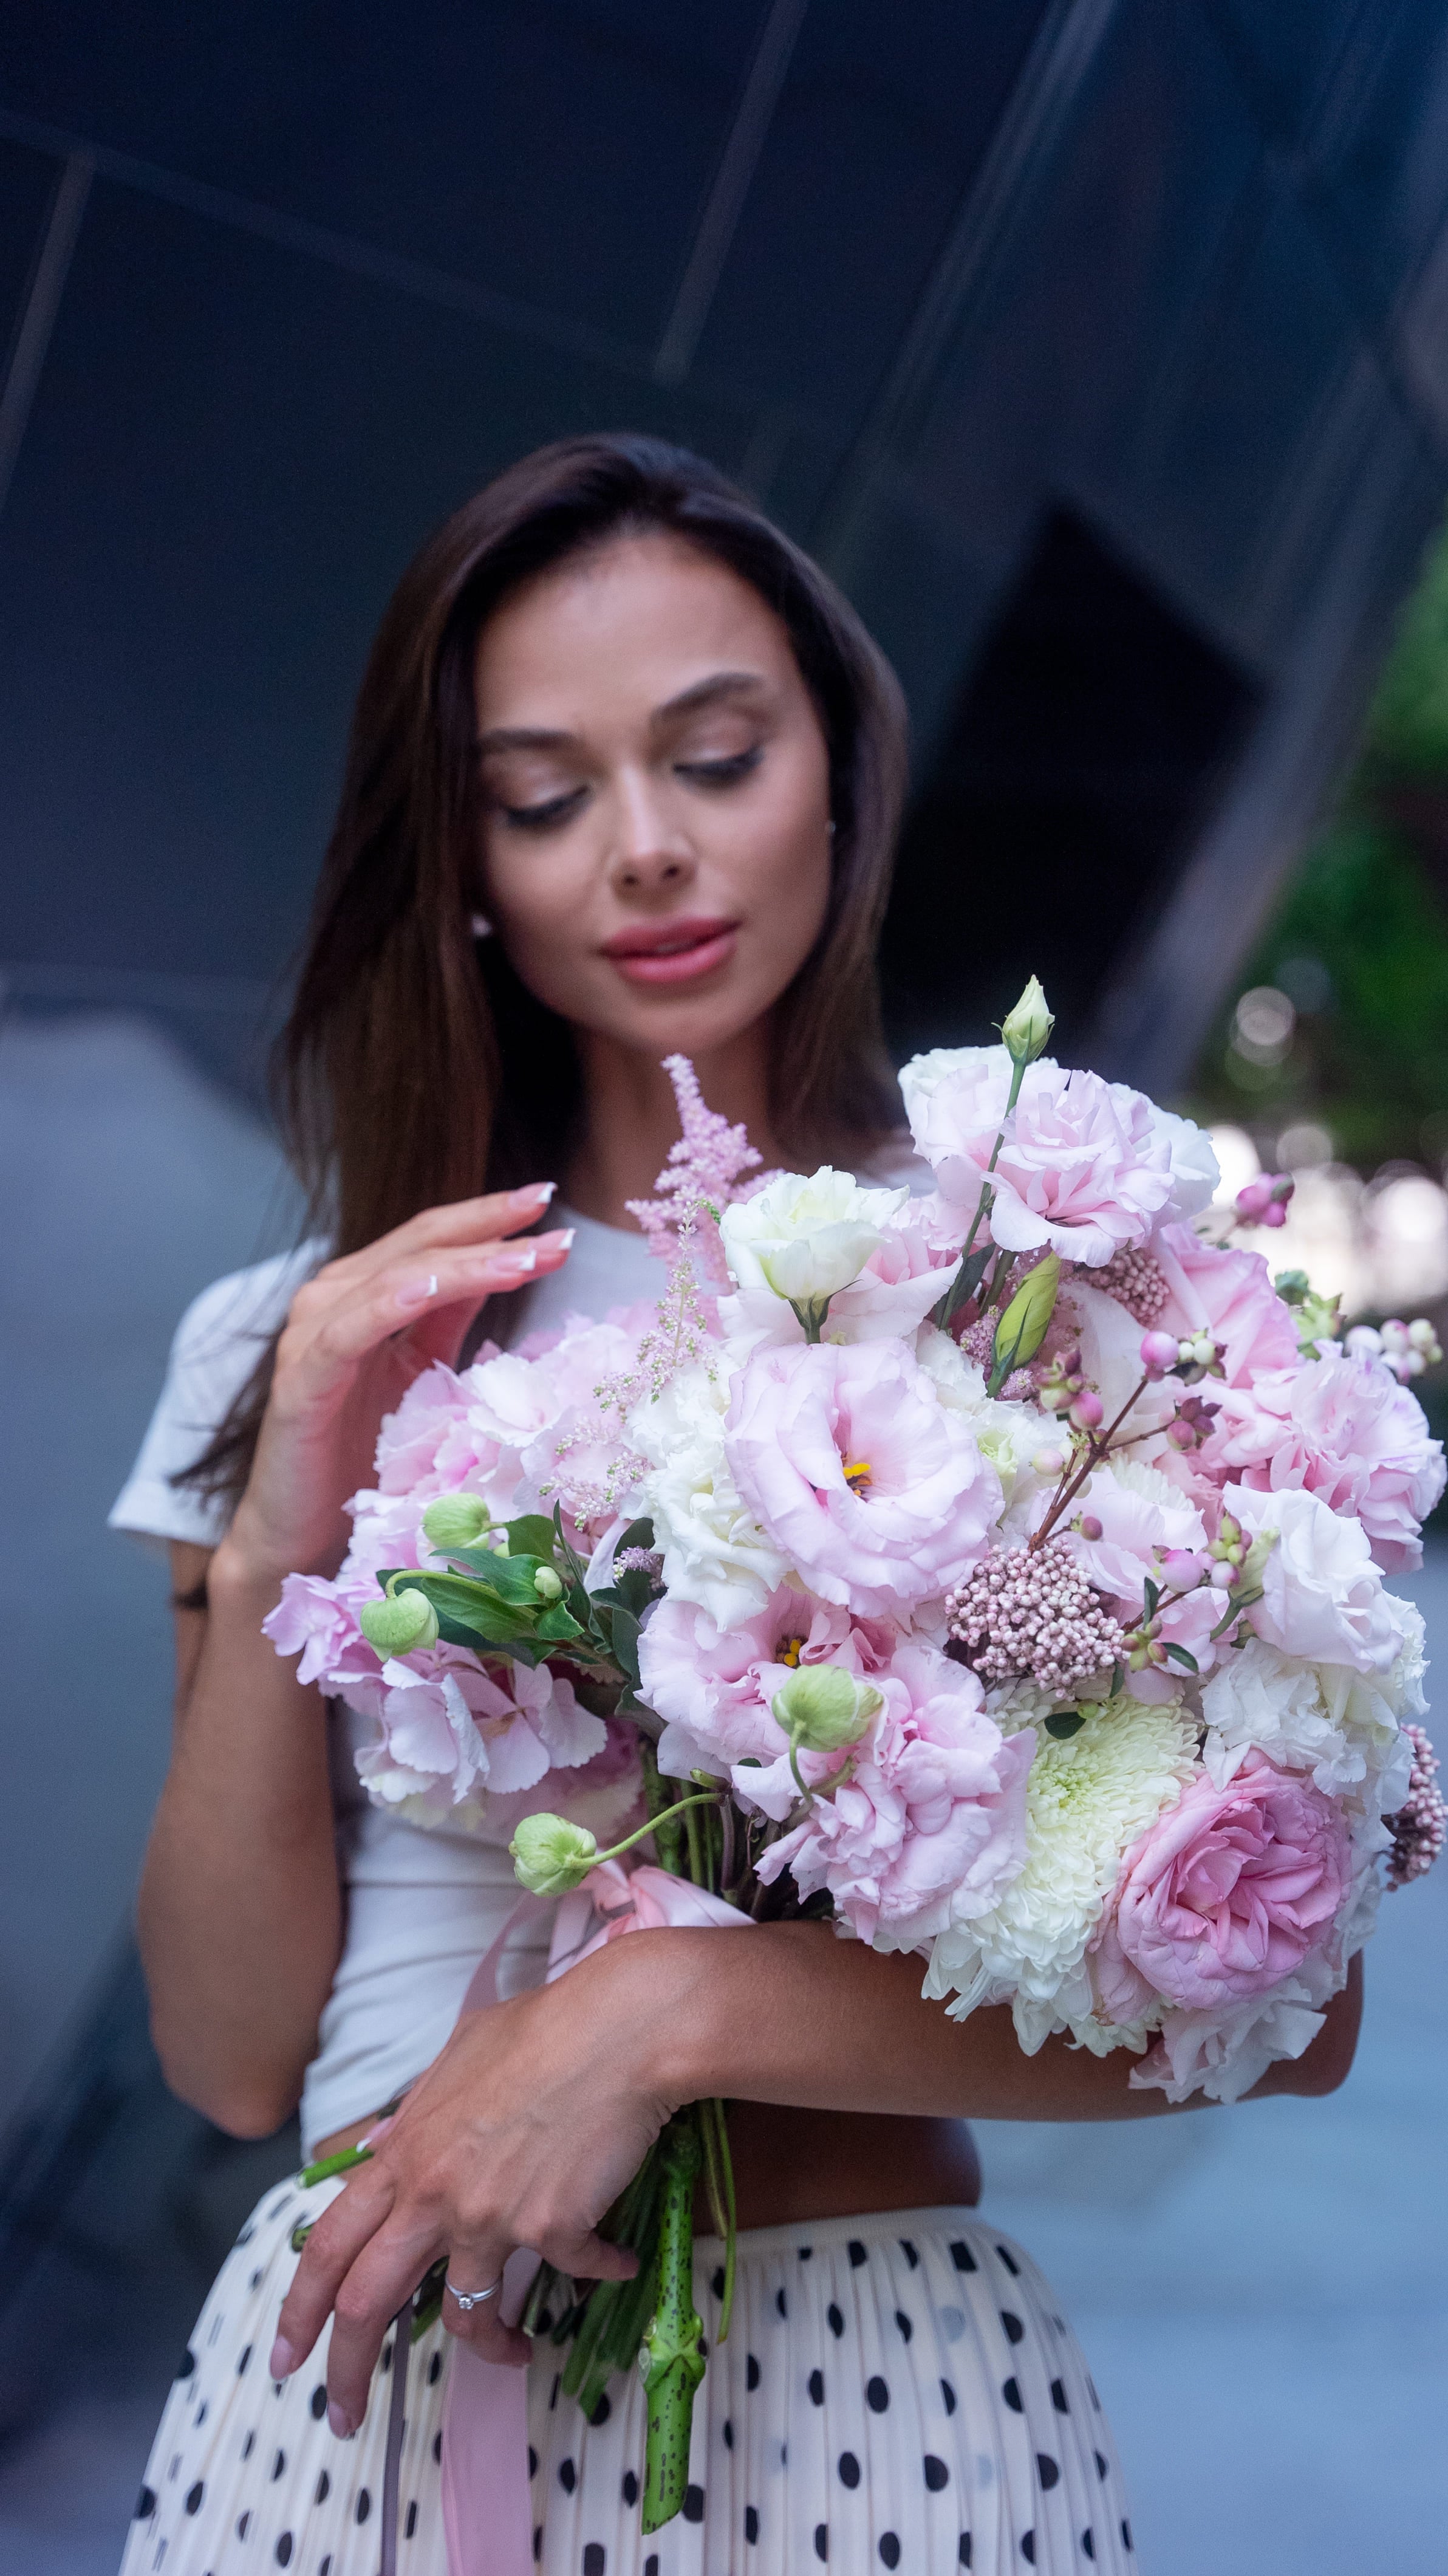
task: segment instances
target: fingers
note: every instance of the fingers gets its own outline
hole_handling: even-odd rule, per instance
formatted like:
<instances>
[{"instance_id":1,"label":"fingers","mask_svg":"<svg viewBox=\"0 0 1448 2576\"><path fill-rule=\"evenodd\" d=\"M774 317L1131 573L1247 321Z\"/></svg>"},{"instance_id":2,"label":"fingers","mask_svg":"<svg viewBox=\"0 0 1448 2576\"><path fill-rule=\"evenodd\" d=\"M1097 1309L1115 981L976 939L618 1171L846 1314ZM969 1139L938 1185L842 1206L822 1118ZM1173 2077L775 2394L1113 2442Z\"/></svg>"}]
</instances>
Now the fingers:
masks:
<instances>
[{"instance_id":1,"label":"fingers","mask_svg":"<svg viewBox=\"0 0 1448 2576\"><path fill-rule=\"evenodd\" d=\"M639 2268L639 2257L632 2249L612 2243L589 2229L564 2235L550 2230L546 2241L538 2248L557 2269L580 2279L621 2281L635 2278Z\"/></svg>"},{"instance_id":2,"label":"fingers","mask_svg":"<svg viewBox=\"0 0 1448 2576\"><path fill-rule=\"evenodd\" d=\"M362 2421L381 2347L391 2320L409 2298L442 2249L433 2225L413 2212L406 2220L400 2213L370 2239L337 2288L327 2363L328 2416L333 2430L345 2436ZM480 2278L496 2277L501 2261Z\"/></svg>"},{"instance_id":3,"label":"fingers","mask_svg":"<svg viewBox=\"0 0 1448 2576\"><path fill-rule=\"evenodd\" d=\"M355 1253L341 1256L326 1266L317 1279L345 1285L382 1266L434 1250L504 1238L537 1221L554 1194L555 1184L547 1182L508 1192L486 1194L427 1209Z\"/></svg>"},{"instance_id":4,"label":"fingers","mask_svg":"<svg viewBox=\"0 0 1448 2576\"><path fill-rule=\"evenodd\" d=\"M447 2330L485 2360L513 2367L526 2366L531 2357L531 2340L517 2328L507 2324L501 2312L503 2292L480 2308L462 2310L450 2286L444 2292L443 2320ZM449 2283L455 2278L465 2288L490 2286L493 2279L502 2280L501 2270L489 2273L487 2257L459 2244L449 2256Z\"/></svg>"},{"instance_id":5,"label":"fingers","mask_svg":"<svg viewBox=\"0 0 1448 2576\"><path fill-rule=\"evenodd\" d=\"M271 2374L275 2379L289 2376L313 2348L352 2264L393 2210L396 2188L383 2167L360 2167L312 2228L279 2317Z\"/></svg>"},{"instance_id":6,"label":"fingers","mask_svg":"<svg viewBox=\"0 0 1448 2576\"><path fill-rule=\"evenodd\" d=\"M504 1243L430 1252L426 1269L417 1260L394 1264L357 1284L338 1301L334 1295L293 1313L278 1366L304 1401L334 1386L389 1338L426 1315L430 1318L457 1306L475 1310L488 1297L554 1271L567 1259L572 1231L563 1230L514 1245Z\"/></svg>"}]
</instances>

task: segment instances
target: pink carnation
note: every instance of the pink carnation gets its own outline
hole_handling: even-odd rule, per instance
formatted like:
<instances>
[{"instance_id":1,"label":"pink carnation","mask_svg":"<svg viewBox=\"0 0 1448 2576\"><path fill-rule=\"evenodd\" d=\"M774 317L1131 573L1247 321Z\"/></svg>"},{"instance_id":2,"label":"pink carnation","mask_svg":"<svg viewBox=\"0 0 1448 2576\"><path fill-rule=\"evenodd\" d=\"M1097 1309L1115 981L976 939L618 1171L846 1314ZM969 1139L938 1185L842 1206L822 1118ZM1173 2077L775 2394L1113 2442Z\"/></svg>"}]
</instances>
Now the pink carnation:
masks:
<instances>
[{"instance_id":1,"label":"pink carnation","mask_svg":"<svg viewBox=\"0 0 1448 2576\"><path fill-rule=\"evenodd\" d=\"M1206 1457L1245 1485L1264 1492L1298 1486L1314 1493L1340 1514L1360 1520L1378 1565L1390 1573L1415 1569L1423 1562L1419 1527L1444 1492L1445 1474L1442 1444L1432 1439L1420 1403L1377 1358L1333 1351L1304 1365L1260 1373L1248 1389L1225 1393L1221 1420Z\"/></svg>"},{"instance_id":2,"label":"pink carnation","mask_svg":"<svg viewBox=\"0 0 1448 2576\"><path fill-rule=\"evenodd\" d=\"M1025 1864L1025 1784L1036 1740L1029 1727L1006 1739L984 1711L982 1687L975 1676L926 1645L901 1644L888 1671L873 1676L885 1702L841 1787L812 1801L802 1821L761 1856L757 1874L768 1882L790 1869L803 1898L824 1889L859 1938L883 1949L923 1949L941 1930L985 1912Z\"/></svg>"},{"instance_id":3,"label":"pink carnation","mask_svg":"<svg viewBox=\"0 0 1448 2576\"><path fill-rule=\"evenodd\" d=\"M1205 1243L1184 1223L1160 1227L1150 1247L1172 1290L1169 1302L1157 1319L1160 1328L1181 1338L1207 1332L1222 1346L1222 1366L1227 1386L1245 1386L1262 1371L1299 1365L1295 1317L1273 1288L1267 1264L1260 1254L1240 1249L1224 1249Z\"/></svg>"},{"instance_id":4,"label":"pink carnation","mask_svg":"<svg viewBox=\"0 0 1448 2576\"><path fill-rule=\"evenodd\" d=\"M754 1354L733 1383L724 1447L738 1492L783 1556L815 1592L866 1614L888 1616L896 1606L941 1594L983 1548L1003 1502L999 1479L981 1455L965 1418L940 1404L934 1386L902 1343L871 1341L853 1345L767 1347Z\"/></svg>"},{"instance_id":5,"label":"pink carnation","mask_svg":"<svg viewBox=\"0 0 1448 2576\"><path fill-rule=\"evenodd\" d=\"M1104 2014L1117 2023L1137 2019L1159 1996L1188 2009L1219 2008L1266 1992L1294 1972L1308 1953L1324 1946L1349 1889L1351 1870L1349 1830L1337 1806L1312 1784L1253 1753L1231 1782L1219 1790L1204 1773L1129 1852L1095 1941L1097 1989Z\"/></svg>"},{"instance_id":6,"label":"pink carnation","mask_svg":"<svg viewBox=\"0 0 1448 2576\"><path fill-rule=\"evenodd\" d=\"M1095 1268L1111 1260L1124 1245L1141 1243L1173 1194L1172 1144L1162 1121L1136 1113L1140 1098L1086 1070L1065 1071L1044 1057L1028 1067L993 1174L990 1228L995 1240L1013 1253L1044 1249ZM974 1080L968 1097L971 1117L990 1095L993 1103L985 1124L957 1137L954 1152L936 1165L942 1187L973 1201L988 1172L999 1121L991 1087Z\"/></svg>"},{"instance_id":7,"label":"pink carnation","mask_svg":"<svg viewBox=\"0 0 1448 2576\"><path fill-rule=\"evenodd\" d=\"M465 1378L439 1362L415 1379L395 1412L382 1420L376 1452L377 1486L383 1495L418 1494L429 1500L442 1493L466 1489L477 1490L498 1461L501 1444L470 1416L469 1372Z\"/></svg>"}]
</instances>

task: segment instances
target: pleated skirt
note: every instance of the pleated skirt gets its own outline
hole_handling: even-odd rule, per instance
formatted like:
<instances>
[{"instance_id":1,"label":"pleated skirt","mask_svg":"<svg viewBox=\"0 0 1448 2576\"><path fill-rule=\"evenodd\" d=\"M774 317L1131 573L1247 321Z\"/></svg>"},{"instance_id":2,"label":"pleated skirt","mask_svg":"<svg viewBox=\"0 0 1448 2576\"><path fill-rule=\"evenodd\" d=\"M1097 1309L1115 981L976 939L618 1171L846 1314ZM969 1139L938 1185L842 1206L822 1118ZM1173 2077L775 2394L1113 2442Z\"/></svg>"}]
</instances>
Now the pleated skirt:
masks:
<instances>
[{"instance_id":1,"label":"pleated skirt","mask_svg":"<svg viewBox=\"0 0 1448 2576\"><path fill-rule=\"evenodd\" d=\"M1129 2513L1111 2433L1079 2349L1045 2279L1019 2247L966 2210L945 2207L763 2229L740 2236L734 2314L727 2343L716 2348L723 2247L708 2238L696 2245L696 2293L710 2360L696 2415L684 2513L647 2539L639 2527L645 2408L637 2374L619 2375L590 2421L559 2388L560 2355L543 2342L529 2371L529 2456L536 2564L553 2576L838 2576L946 2576L949 2570L1125 2573L1134 2567ZM341 2187L285 2184L269 2193L241 2233L204 2307L161 2420L122 2564L122 2576L379 2576L383 2466L393 2353L389 2337L362 2428L343 2442L326 2425L326 2337L291 2381L274 2383L265 2370L280 2305L296 2265L289 2234ZM410 2348L397 2559L402 2576L447 2576L440 2499L441 2420L450 2341L438 2323Z\"/></svg>"}]
</instances>

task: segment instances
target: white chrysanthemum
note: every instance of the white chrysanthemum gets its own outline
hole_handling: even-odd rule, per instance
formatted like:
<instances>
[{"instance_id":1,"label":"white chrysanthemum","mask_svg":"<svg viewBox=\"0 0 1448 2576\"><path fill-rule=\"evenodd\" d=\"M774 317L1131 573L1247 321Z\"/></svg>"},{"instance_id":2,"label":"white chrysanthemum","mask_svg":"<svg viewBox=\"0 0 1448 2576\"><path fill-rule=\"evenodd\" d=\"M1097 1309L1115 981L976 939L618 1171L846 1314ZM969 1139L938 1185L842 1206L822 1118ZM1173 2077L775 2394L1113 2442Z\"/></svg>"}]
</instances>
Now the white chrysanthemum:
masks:
<instances>
[{"instance_id":1,"label":"white chrysanthemum","mask_svg":"<svg viewBox=\"0 0 1448 2576\"><path fill-rule=\"evenodd\" d=\"M1242 1649L1230 1653L1202 1687L1200 1703L1209 1731L1202 1758L1219 1788L1231 1779L1254 1747L1284 1768L1310 1772L1314 1784L1328 1796L1360 1802L1393 1765L1400 1729L1380 1676L1365 1676L1344 1665L1308 1663L1286 1655L1263 1639L1252 1637Z\"/></svg>"},{"instance_id":2,"label":"white chrysanthemum","mask_svg":"<svg viewBox=\"0 0 1448 2576\"><path fill-rule=\"evenodd\" d=\"M1099 2055L1122 2045L1143 2046L1147 2024L1106 2027L1094 2019L1094 1993L1085 1955L1127 1848L1172 1805L1193 1773L1194 1723L1180 1702L1148 1704L1121 1697L1086 1711L1080 1731L1060 1742L1041 1729L1027 1787L1027 1861L1024 1869L991 1911L937 1937L923 1991L932 1998L958 1997L947 2009L960 2020L979 2005L1010 2001L1022 2049L1032 2055L1052 2032L1065 2028Z\"/></svg>"},{"instance_id":3,"label":"white chrysanthemum","mask_svg":"<svg viewBox=\"0 0 1448 2576\"><path fill-rule=\"evenodd\" d=\"M1007 1544L1027 1534L1036 1499L1055 1486L1056 1477L1040 1478L1033 1473L1032 1461L1043 1448L1061 1449L1063 1436L1057 1420L1032 1404L989 1397L984 1370L967 1358L949 1335L928 1324L921 1329L916 1345L917 1362L935 1386L941 1405L968 1418L981 1453L1000 1478L1005 1505L998 1524Z\"/></svg>"},{"instance_id":4,"label":"white chrysanthemum","mask_svg":"<svg viewBox=\"0 0 1448 2576\"><path fill-rule=\"evenodd\" d=\"M651 1463L640 1487L639 1508L652 1519L668 1594L706 1609L721 1630L731 1629L764 1608L788 1569L785 1561L741 1502L724 1452L723 1429L729 1394L727 1355L722 1355L714 1375L703 1364L681 1371L656 1400L640 1405L630 1422L630 1440Z\"/></svg>"}]
</instances>

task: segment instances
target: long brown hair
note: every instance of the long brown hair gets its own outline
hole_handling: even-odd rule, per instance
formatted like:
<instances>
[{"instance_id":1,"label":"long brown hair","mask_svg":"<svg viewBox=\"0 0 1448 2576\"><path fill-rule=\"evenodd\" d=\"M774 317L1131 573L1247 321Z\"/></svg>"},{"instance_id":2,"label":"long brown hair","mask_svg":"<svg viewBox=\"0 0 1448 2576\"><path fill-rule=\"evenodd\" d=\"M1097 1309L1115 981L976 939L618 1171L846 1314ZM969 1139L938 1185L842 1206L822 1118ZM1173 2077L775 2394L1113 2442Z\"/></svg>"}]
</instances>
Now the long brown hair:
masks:
<instances>
[{"instance_id":1,"label":"long brown hair","mask_svg":"<svg viewBox=\"0 0 1448 2576\"><path fill-rule=\"evenodd\" d=\"M772 1014L771 1115L777 1135L806 1166L824 1153L869 1153L899 1113L881 1030L875 961L906 777L904 701L891 669L830 579L714 468L689 452L641 435L620 432L559 440L508 469L437 529L402 578L378 630L356 704L337 819L326 852L291 1014L276 1048L275 1086L282 1133L308 1199L309 1227L341 1254L360 1248L429 1206L555 1174L577 1104L577 1063L568 1025L525 989L495 942L475 939L479 830L473 670L478 633L505 596L568 557L623 535L669 532L723 563L761 595L784 623L827 740L833 833L831 894L819 938ZM185 1481L233 1501L245 1485L269 1385L274 1344Z\"/></svg>"}]
</instances>

